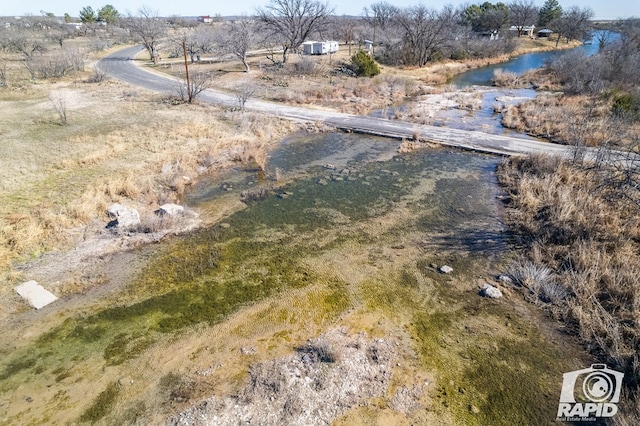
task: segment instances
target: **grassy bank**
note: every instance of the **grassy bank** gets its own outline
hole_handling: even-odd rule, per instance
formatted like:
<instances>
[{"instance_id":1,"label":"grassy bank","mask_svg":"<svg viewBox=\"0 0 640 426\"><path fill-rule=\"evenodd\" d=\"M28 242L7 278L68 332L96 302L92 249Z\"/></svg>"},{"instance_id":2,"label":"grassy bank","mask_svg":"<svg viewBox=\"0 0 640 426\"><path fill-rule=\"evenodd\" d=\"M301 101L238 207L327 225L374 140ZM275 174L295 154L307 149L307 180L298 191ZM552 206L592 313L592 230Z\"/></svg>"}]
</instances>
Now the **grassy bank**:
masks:
<instances>
[{"instance_id":1,"label":"grassy bank","mask_svg":"<svg viewBox=\"0 0 640 426\"><path fill-rule=\"evenodd\" d=\"M166 202L180 203L184 192L203 175L215 173L237 165L252 167L263 166L269 144L298 128L295 124L252 113L225 111L213 106L173 104L167 96L150 93L113 81L90 83L76 80L56 83L42 83L24 88L5 88L0 91L3 113L0 124L3 141L1 148L0 189L0 265L6 285L1 288L4 296L21 276L9 268L17 262L28 261L54 249L68 249L93 236L101 236L107 223L106 208L113 203L128 205L140 211L144 228L155 227L153 211ZM68 122L63 126L49 99L54 95L65 98ZM9 311L15 307L4 305L2 310Z\"/></svg>"},{"instance_id":2,"label":"grassy bank","mask_svg":"<svg viewBox=\"0 0 640 426\"><path fill-rule=\"evenodd\" d=\"M625 372L624 410L629 424L638 423L639 402L638 397L640 371L637 350L640 345L640 212L638 201L637 166L633 164L595 167L569 163L558 158L543 157L513 158L504 162L499 169L500 182L510 194L507 212L508 221L519 241L524 255L521 261L512 266L512 272L526 297L531 301L544 307L565 324L569 331L579 336L586 348L602 362Z\"/></svg>"}]
</instances>

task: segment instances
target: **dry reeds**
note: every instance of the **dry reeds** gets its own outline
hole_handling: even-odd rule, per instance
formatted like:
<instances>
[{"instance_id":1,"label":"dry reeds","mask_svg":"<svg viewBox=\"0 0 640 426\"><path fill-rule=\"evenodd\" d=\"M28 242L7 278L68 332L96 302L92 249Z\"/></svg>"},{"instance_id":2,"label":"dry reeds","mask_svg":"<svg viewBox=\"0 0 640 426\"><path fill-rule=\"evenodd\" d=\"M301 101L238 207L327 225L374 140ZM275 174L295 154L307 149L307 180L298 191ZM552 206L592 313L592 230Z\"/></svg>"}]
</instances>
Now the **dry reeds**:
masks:
<instances>
[{"instance_id":1,"label":"dry reeds","mask_svg":"<svg viewBox=\"0 0 640 426\"><path fill-rule=\"evenodd\" d=\"M597 146L606 145L625 146L631 144L640 132L637 126L619 126L611 116L611 107L607 99L583 96L564 96L553 94L540 95L534 99L514 106L509 106L503 113L502 124L506 127L547 139L553 142L571 145Z\"/></svg>"},{"instance_id":2,"label":"dry reeds","mask_svg":"<svg viewBox=\"0 0 640 426\"><path fill-rule=\"evenodd\" d=\"M578 166L555 157L538 156L508 160L499 169L499 180L511 194L508 212L508 221L526 248L527 260L515 265L511 272L515 282L527 289L526 297L533 302L543 302L560 318L564 319L599 359L627 373L630 392L637 394L638 381L633 379L640 373L636 350L640 344L640 230L640 207L628 201L630 197L637 196L638 188L618 188L610 183L611 170L607 165L597 168Z\"/></svg>"},{"instance_id":3,"label":"dry reeds","mask_svg":"<svg viewBox=\"0 0 640 426\"><path fill-rule=\"evenodd\" d=\"M492 82L494 86L501 87L517 87L520 81L519 77L517 73L505 70L499 68L494 71L492 78Z\"/></svg>"}]
</instances>

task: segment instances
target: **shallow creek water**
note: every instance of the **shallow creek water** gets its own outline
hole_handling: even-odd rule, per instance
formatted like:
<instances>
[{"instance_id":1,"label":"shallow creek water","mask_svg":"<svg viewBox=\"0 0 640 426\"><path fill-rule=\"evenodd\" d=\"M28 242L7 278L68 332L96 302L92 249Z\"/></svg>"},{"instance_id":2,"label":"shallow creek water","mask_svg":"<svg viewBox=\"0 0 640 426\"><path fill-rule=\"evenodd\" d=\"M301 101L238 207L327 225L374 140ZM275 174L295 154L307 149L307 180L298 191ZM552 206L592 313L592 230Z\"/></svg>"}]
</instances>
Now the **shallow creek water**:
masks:
<instances>
[{"instance_id":1,"label":"shallow creek water","mask_svg":"<svg viewBox=\"0 0 640 426\"><path fill-rule=\"evenodd\" d=\"M209 227L156 246L132 281L96 306L80 310L62 323L17 348L1 350L0 375L0 424L11 424L14 418L31 424L49 420L72 422L77 418L90 422L103 418L123 424L154 410L154 399L147 396L165 370L154 363L152 353L163 359L173 350L183 369L215 356L211 347L222 347L229 335L182 356L183 338L195 327L215 329L232 315L267 300L280 311L244 323L244 335L275 329L288 340L306 339L305 331L334 325L348 312L364 312L395 324L415 339L406 343L416 354L420 368L440 372L442 385L431 396L440 401L434 409L468 424L494 424L503 414L511 422L551 413L555 397L539 374L560 376L557 350L507 304L491 303L477 295L479 276L488 281L508 251L508 238L496 197L501 193L493 173L500 158L455 150L427 149L396 156L398 141L352 134L295 135L283 141L271 155L266 182L253 171L238 171L222 179L201 183L187 201L206 214L215 214L223 204L238 204L239 194L273 182L268 178L280 176L275 190ZM455 272L452 277L437 273L437 265L450 264ZM126 394L118 384L124 376L131 385ZM33 399L37 393L38 405L25 402L25 395ZM487 329L475 321L481 317L488 322ZM482 411L468 414L471 403Z\"/></svg>"}]
</instances>

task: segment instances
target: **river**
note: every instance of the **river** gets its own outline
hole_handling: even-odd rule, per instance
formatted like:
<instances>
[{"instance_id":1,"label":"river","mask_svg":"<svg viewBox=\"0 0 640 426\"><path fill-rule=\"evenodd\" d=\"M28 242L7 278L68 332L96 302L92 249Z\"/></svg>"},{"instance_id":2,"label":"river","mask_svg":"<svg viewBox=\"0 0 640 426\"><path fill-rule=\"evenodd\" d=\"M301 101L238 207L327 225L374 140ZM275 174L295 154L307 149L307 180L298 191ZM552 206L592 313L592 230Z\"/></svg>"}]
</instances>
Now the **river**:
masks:
<instances>
[{"instance_id":1,"label":"river","mask_svg":"<svg viewBox=\"0 0 640 426\"><path fill-rule=\"evenodd\" d=\"M567 50L555 50L524 54L516 57L507 62L491 65L461 73L453 78L452 83L459 87L463 87L475 85L482 86L491 86L493 74L496 69L500 69L520 74L529 70L540 68L542 66L567 52ZM582 51L587 55L592 55L597 53L599 48L598 43L598 38L600 31L595 31L588 43L586 43L573 49ZM613 38L620 36L614 33Z\"/></svg>"}]
</instances>

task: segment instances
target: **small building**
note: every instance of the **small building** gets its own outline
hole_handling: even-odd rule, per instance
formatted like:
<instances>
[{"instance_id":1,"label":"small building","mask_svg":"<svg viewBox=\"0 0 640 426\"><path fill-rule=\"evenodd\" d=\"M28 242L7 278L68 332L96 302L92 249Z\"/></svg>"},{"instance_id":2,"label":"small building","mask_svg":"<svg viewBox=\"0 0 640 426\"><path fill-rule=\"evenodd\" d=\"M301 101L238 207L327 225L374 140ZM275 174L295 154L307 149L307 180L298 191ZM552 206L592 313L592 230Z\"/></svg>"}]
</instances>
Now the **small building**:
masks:
<instances>
[{"instance_id":1,"label":"small building","mask_svg":"<svg viewBox=\"0 0 640 426\"><path fill-rule=\"evenodd\" d=\"M302 42L303 54L318 55L330 54L338 52L339 48L339 45L337 41L307 41L303 43Z\"/></svg>"},{"instance_id":2,"label":"small building","mask_svg":"<svg viewBox=\"0 0 640 426\"><path fill-rule=\"evenodd\" d=\"M364 40L364 48L367 52L371 52L373 48L374 42L370 40Z\"/></svg>"},{"instance_id":3,"label":"small building","mask_svg":"<svg viewBox=\"0 0 640 426\"><path fill-rule=\"evenodd\" d=\"M317 42L315 41L306 41L302 43L302 53L307 55L311 55L314 54L314 44Z\"/></svg>"},{"instance_id":4,"label":"small building","mask_svg":"<svg viewBox=\"0 0 640 426\"><path fill-rule=\"evenodd\" d=\"M485 38L486 38L490 40L498 40L500 35L499 31L498 30L494 30L492 31L484 31L476 33L478 37Z\"/></svg>"},{"instance_id":5,"label":"small building","mask_svg":"<svg viewBox=\"0 0 640 426\"><path fill-rule=\"evenodd\" d=\"M511 26L509 29L510 32L516 32L520 34L518 35L525 35L531 37L535 36L534 35L535 25L532 25L528 26Z\"/></svg>"},{"instance_id":6,"label":"small building","mask_svg":"<svg viewBox=\"0 0 640 426\"><path fill-rule=\"evenodd\" d=\"M76 30L80 30L83 26L83 23L81 22L66 22L65 25Z\"/></svg>"},{"instance_id":7,"label":"small building","mask_svg":"<svg viewBox=\"0 0 640 426\"><path fill-rule=\"evenodd\" d=\"M213 23L213 19L211 16L207 15L205 16L198 16L197 19L198 22L210 24L211 23Z\"/></svg>"},{"instance_id":8,"label":"small building","mask_svg":"<svg viewBox=\"0 0 640 426\"><path fill-rule=\"evenodd\" d=\"M550 37L551 34L553 34L553 30L547 28L543 28L545 29L542 29L537 32L537 36L540 38L546 38Z\"/></svg>"}]
</instances>

